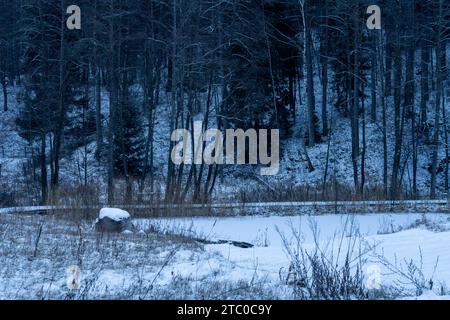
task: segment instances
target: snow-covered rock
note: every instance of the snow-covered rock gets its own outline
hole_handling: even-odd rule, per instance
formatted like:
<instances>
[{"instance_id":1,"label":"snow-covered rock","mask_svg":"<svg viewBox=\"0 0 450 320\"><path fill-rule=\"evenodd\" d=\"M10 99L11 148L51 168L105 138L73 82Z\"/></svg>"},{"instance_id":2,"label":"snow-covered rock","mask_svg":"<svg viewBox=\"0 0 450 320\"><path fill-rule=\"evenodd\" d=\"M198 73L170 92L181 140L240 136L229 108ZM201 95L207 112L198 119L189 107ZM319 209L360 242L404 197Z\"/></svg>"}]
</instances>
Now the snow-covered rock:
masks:
<instances>
[{"instance_id":1,"label":"snow-covered rock","mask_svg":"<svg viewBox=\"0 0 450 320\"><path fill-rule=\"evenodd\" d=\"M98 219L96 220L95 227L98 232L116 232L118 233L123 232L126 230L130 230L132 227L130 214L126 211L120 209L114 208L104 208L100 210Z\"/></svg>"},{"instance_id":2,"label":"snow-covered rock","mask_svg":"<svg viewBox=\"0 0 450 320\"><path fill-rule=\"evenodd\" d=\"M130 214L128 212L121 209L115 208L103 208L102 210L101 208L99 215L99 219L108 218L115 221L120 222L118 221L126 220L131 218Z\"/></svg>"}]
</instances>

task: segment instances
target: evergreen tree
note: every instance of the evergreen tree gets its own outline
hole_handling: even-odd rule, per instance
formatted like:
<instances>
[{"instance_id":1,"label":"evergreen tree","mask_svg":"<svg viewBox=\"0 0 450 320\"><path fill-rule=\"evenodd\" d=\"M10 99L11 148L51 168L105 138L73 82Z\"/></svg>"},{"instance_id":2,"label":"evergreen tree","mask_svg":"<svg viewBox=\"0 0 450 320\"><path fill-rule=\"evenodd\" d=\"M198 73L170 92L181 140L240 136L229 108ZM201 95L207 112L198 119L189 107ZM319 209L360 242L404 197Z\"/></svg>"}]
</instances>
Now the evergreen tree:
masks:
<instances>
[{"instance_id":1,"label":"evergreen tree","mask_svg":"<svg viewBox=\"0 0 450 320\"><path fill-rule=\"evenodd\" d=\"M132 102L130 97L128 97L125 103L119 106L120 110L120 115L114 137L114 162L115 174L117 177L136 178L142 174L144 165L145 152L145 138L141 115L135 103Z\"/></svg>"}]
</instances>

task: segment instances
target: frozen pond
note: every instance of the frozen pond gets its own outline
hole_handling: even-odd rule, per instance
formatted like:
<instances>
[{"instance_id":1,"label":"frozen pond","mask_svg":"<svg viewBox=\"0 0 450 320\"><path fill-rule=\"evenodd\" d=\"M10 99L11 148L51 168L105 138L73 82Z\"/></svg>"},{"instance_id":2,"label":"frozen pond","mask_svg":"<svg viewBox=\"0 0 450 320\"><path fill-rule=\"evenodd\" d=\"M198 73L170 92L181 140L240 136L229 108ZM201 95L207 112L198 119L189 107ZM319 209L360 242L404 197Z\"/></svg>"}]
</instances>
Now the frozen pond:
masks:
<instances>
[{"instance_id":1,"label":"frozen pond","mask_svg":"<svg viewBox=\"0 0 450 320\"><path fill-rule=\"evenodd\" d=\"M412 225L416 220L421 219L425 216L427 220L440 224L445 223L450 215L439 213L418 214L414 213L379 213L375 214L339 214L312 216L261 216L227 217L222 218L210 217L179 218L140 220L136 222L143 228L149 224L155 224L159 228L172 230L175 232L193 234L205 238L214 240L221 239L250 242L258 246L262 246L261 240L266 240L272 246L280 246L282 241L279 233L289 237L292 233L300 231L305 243L313 242L313 229L317 230L322 241L341 235L343 231L358 230L362 236L368 236L393 232Z\"/></svg>"}]
</instances>

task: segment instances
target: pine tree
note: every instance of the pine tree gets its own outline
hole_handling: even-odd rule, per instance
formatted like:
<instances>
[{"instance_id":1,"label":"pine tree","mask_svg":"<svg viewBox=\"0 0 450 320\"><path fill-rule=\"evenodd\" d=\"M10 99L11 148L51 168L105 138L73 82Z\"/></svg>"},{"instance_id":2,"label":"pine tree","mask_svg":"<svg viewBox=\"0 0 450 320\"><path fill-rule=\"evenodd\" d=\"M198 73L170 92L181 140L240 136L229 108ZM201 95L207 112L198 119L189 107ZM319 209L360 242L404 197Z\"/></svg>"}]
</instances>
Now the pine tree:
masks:
<instances>
[{"instance_id":1,"label":"pine tree","mask_svg":"<svg viewBox=\"0 0 450 320\"><path fill-rule=\"evenodd\" d=\"M125 178L127 182L127 198L131 199L131 182L133 178L137 178L143 173L145 154L145 137L141 115L132 99L129 97L127 92L125 101L119 106L117 124L114 136L114 170L115 176Z\"/></svg>"}]
</instances>

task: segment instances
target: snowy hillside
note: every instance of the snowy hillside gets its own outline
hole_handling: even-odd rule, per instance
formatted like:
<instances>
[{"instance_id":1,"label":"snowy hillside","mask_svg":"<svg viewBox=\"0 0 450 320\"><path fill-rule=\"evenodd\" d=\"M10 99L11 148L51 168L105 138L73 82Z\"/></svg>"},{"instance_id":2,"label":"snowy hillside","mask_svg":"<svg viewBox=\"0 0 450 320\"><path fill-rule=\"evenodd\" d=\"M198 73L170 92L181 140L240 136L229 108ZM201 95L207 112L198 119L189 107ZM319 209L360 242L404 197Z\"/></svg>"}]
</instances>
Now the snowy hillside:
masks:
<instances>
[{"instance_id":1,"label":"snowy hillside","mask_svg":"<svg viewBox=\"0 0 450 320\"><path fill-rule=\"evenodd\" d=\"M327 186L331 187L336 182L343 187L353 190L353 174L352 167L349 119L336 112L333 116L331 137L311 148L307 148L308 155L314 170L310 172L301 141L301 131L305 121L302 115L305 111L300 108L297 121L292 129L292 133L281 142L280 170L277 175L264 177L258 174L256 168L249 165L240 166L225 165L214 190L216 199L235 199L242 196L243 191L249 195L251 200L255 191L265 200L302 200L306 196L291 194L287 191L303 193L306 187L311 189L311 195L320 196L326 171ZM20 94L21 86L9 87L10 110L0 117L1 136L0 151L0 160L3 185L11 187L19 193L29 181L32 165L29 159L34 151L36 157L39 150L33 150L29 143L20 137L15 122L21 106ZM61 176L64 182L69 185L83 184L85 177L89 184L95 184L99 189L99 201L104 201L106 189L106 168L94 156L97 145L91 138L87 145L78 148L65 155L61 160ZM170 133L168 121L168 103L164 98L156 110L154 142L154 173L163 193L167 172L167 157L169 153ZM383 170L382 133L379 125L368 122L366 127L367 145L365 160L366 188L382 189ZM419 196L428 197L430 185L430 158L431 146L425 145L419 150L417 180ZM404 189L407 193L411 192L411 166L406 166L403 173ZM440 171L437 178L440 197L446 197L444 172ZM388 149L393 150L394 139L392 119L388 119ZM106 124L108 120L108 93L104 91L102 101L102 111ZM445 159L445 148L443 140L439 148L439 159ZM364 197L370 199L384 199L382 194L376 195L369 192ZM137 88L138 99L142 99L142 89ZM390 176L392 163L390 157L388 173ZM316 96L320 105L319 89ZM446 113L450 110L446 102ZM408 152L409 144L404 148ZM38 201L29 199L20 201ZM214 123L209 126L214 127Z\"/></svg>"}]
</instances>

